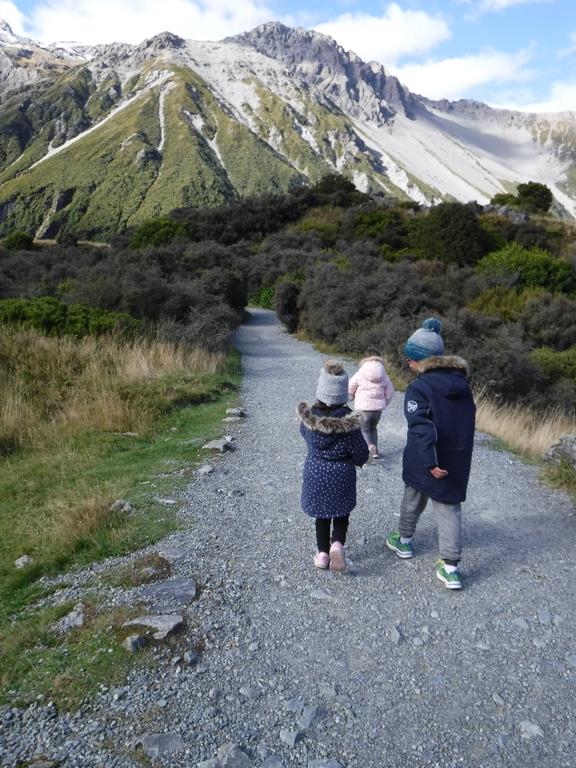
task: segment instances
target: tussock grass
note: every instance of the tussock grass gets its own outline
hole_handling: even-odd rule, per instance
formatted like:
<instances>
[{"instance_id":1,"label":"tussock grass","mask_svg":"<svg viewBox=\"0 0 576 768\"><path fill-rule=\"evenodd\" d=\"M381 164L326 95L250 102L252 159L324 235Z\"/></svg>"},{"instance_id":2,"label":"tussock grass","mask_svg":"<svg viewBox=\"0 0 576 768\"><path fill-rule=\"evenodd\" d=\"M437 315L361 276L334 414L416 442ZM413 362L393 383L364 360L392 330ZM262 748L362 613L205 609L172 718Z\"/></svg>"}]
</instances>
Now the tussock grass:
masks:
<instances>
[{"instance_id":1,"label":"tussock grass","mask_svg":"<svg viewBox=\"0 0 576 768\"><path fill-rule=\"evenodd\" d=\"M499 404L481 391L475 394L477 409L477 428L482 431L500 439L507 446L524 456L534 460L541 459L546 451L564 435L576 433L576 420L556 408L543 413L537 413L525 407Z\"/></svg>"},{"instance_id":2,"label":"tussock grass","mask_svg":"<svg viewBox=\"0 0 576 768\"><path fill-rule=\"evenodd\" d=\"M232 405L240 371L238 356L209 353L152 340L123 341L116 338L50 338L35 331L0 328L0 702L30 702L43 693L67 708L91 693L100 682L119 680L134 660L120 645L119 624L113 617L90 617L86 627L62 639L53 632L53 622L71 606L52 608L38 603L50 589L38 577L59 574L69 568L111 556L125 554L157 540L179 525L175 514L158 500L164 495L175 493L188 482L202 455L202 443L219 432L226 407ZM133 515L111 512L111 503L118 498L129 499L135 510ZM26 553L33 561L22 570L15 569L15 560Z\"/></svg>"},{"instance_id":3,"label":"tussock grass","mask_svg":"<svg viewBox=\"0 0 576 768\"><path fill-rule=\"evenodd\" d=\"M47 337L34 330L16 330L1 328L0 333L0 354L6 363L0 368L0 455L23 449L41 450L68 436L92 430L109 431L138 431L146 428L157 415L163 400L174 400L175 378L186 381L187 385L200 384L203 377L222 372L225 366L225 356L198 349L187 349L159 341L140 339L129 343L110 337L87 337L80 339ZM169 377L169 386L158 387L153 385ZM144 396L142 385L147 385L148 398ZM130 391L139 386L138 397Z\"/></svg>"}]
</instances>

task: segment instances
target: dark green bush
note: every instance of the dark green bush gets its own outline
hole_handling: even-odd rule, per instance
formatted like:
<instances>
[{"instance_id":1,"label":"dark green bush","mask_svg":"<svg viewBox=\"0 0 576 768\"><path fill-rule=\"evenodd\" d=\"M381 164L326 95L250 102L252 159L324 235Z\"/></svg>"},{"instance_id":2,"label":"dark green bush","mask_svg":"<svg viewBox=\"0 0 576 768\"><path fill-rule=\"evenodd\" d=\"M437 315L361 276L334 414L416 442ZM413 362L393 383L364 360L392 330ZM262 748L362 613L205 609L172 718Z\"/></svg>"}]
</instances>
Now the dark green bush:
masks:
<instances>
[{"instance_id":1,"label":"dark green bush","mask_svg":"<svg viewBox=\"0 0 576 768\"><path fill-rule=\"evenodd\" d=\"M33 238L29 233L17 230L12 232L3 239L2 243L4 248L8 251L16 251L20 250L29 251L34 250L35 247Z\"/></svg>"},{"instance_id":2,"label":"dark green bush","mask_svg":"<svg viewBox=\"0 0 576 768\"><path fill-rule=\"evenodd\" d=\"M131 241L132 248L140 248L151 245L158 246L170 243L178 237L184 237L186 234L186 228L184 224L176 221L168 217L159 217L144 222L135 229Z\"/></svg>"},{"instance_id":3,"label":"dark green bush","mask_svg":"<svg viewBox=\"0 0 576 768\"><path fill-rule=\"evenodd\" d=\"M410 232L410 244L419 257L461 265L472 265L488 252L490 241L477 216L472 207L456 202L440 204L430 209L427 215L416 217L411 221Z\"/></svg>"},{"instance_id":4,"label":"dark green bush","mask_svg":"<svg viewBox=\"0 0 576 768\"><path fill-rule=\"evenodd\" d=\"M135 331L142 326L133 318L126 314L109 312L76 304L68 305L52 297L40 297L33 299L9 299L0 301L0 323L36 329L48 335L70 335L78 338L88 335L98 335L115 331Z\"/></svg>"},{"instance_id":5,"label":"dark green bush","mask_svg":"<svg viewBox=\"0 0 576 768\"><path fill-rule=\"evenodd\" d=\"M576 289L576 273L570 264L555 257L539 248L527 249L513 242L500 250L483 257L476 267L478 273L486 275L496 284L502 284L509 287L528 288L542 288L554 292L570 292Z\"/></svg>"},{"instance_id":6,"label":"dark green bush","mask_svg":"<svg viewBox=\"0 0 576 768\"><path fill-rule=\"evenodd\" d=\"M532 347L551 347L556 350L561 351L568 349L576 344L576 301L562 295L543 294L528 300L524 309L519 317L525 336Z\"/></svg>"},{"instance_id":7,"label":"dark green bush","mask_svg":"<svg viewBox=\"0 0 576 768\"><path fill-rule=\"evenodd\" d=\"M512 322L517 320L521 314L529 300L538 296L544 293L544 289L537 288L518 290L500 285L498 285L485 291L468 305L470 309L486 315L490 315L501 318L504 322Z\"/></svg>"},{"instance_id":8,"label":"dark green bush","mask_svg":"<svg viewBox=\"0 0 576 768\"><path fill-rule=\"evenodd\" d=\"M543 347L532 351L530 354L530 358L545 374L552 382L556 382L562 379L566 379L576 385L576 346L560 352L547 347Z\"/></svg>"},{"instance_id":9,"label":"dark green bush","mask_svg":"<svg viewBox=\"0 0 576 768\"><path fill-rule=\"evenodd\" d=\"M289 333L294 333L298 329L299 311L299 307L298 303L300 292L300 284L287 280L281 282L276 286L275 297L275 307L276 313L281 322L285 325Z\"/></svg>"}]
</instances>

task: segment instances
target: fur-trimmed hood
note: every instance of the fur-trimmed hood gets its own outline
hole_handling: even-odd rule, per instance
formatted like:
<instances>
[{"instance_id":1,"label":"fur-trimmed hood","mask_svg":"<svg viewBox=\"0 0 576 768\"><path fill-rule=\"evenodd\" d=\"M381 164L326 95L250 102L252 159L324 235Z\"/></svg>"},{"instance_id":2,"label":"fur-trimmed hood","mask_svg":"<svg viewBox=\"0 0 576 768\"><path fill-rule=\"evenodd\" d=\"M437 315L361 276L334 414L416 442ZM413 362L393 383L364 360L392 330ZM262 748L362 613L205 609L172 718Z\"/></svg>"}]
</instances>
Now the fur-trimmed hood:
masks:
<instances>
[{"instance_id":1,"label":"fur-trimmed hood","mask_svg":"<svg viewBox=\"0 0 576 768\"><path fill-rule=\"evenodd\" d=\"M335 434L348 434L360 428L360 423L359 416L356 412L352 412L348 415L340 417L330 416L318 416L312 413L311 406L304 402L302 402L297 405L296 413L306 428L313 431L328 435Z\"/></svg>"},{"instance_id":2,"label":"fur-trimmed hood","mask_svg":"<svg viewBox=\"0 0 576 768\"><path fill-rule=\"evenodd\" d=\"M370 362L378 362L382 364L383 365L385 365L384 360L382 357L375 355L371 355L373 356L368 356L364 358L359 361L358 365L361 366L365 363Z\"/></svg>"},{"instance_id":3,"label":"fur-trimmed hood","mask_svg":"<svg viewBox=\"0 0 576 768\"><path fill-rule=\"evenodd\" d=\"M453 369L462 370L468 377L469 373L469 366L466 360L460 356L452 355L444 355L442 356L432 356L416 362L415 369L420 373L433 370L442 369Z\"/></svg>"}]
</instances>

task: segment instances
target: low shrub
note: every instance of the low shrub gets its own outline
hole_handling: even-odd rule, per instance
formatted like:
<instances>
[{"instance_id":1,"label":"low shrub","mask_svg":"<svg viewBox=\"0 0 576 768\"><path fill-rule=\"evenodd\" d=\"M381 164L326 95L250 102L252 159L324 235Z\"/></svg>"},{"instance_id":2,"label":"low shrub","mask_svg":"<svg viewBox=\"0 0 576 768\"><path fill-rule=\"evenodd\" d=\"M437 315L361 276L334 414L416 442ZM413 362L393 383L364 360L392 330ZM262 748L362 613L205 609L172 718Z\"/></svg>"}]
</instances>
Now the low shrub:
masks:
<instances>
[{"instance_id":1,"label":"low shrub","mask_svg":"<svg viewBox=\"0 0 576 768\"><path fill-rule=\"evenodd\" d=\"M516 321L526 306L527 301L540 295L545 293L544 289L537 288L518 290L501 285L497 285L484 292L469 304L469 308L480 313L501 318L504 322L511 322Z\"/></svg>"},{"instance_id":2,"label":"low shrub","mask_svg":"<svg viewBox=\"0 0 576 768\"><path fill-rule=\"evenodd\" d=\"M110 312L76 304L69 305L52 297L40 297L33 299L7 299L0 302L0 323L7 325L35 329L47 335L68 335L80 338L89 335L99 335L116 331L135 332L141 328L142 324L128 314Z\"/></svg>"},{"instance_id":3,"label":"low shrub","mask_svg":"<svg viewBox=\"0 0 576 768\"><path fill-rule=\"evenodd\" d=\"M481 259L476 266L478 272L487 276L496 284L502 284L508 287L527 288L542 288L552 292L563 292L567 293L576 290L576 273L570 264L555 257L540 248L527 249L516 243L507 245L499 251L491 253Z\"/></svg>"},{"instance_id":4,"label":"low shrub","mask_svg":"<svg viewBox=\"0 0 576 768\"><path fill-rule=\"evenodd\" d=\"M33 237L29 234L18 230L9 234L3 239L2 244L5 249L9 251L16 251L20 250L31 251L35 249Z\"/></svg>"},{"instance_id":5,"label":"low shrub","mask_svg":"<svg viewBox=\"0 0 576 768\"><path fill-rule=\"evenodd\" d=\"M543 347L532 351L530 354L530 358L545 374L550 379L555 382L561 379L566 379L576 384L576 346L560 352L547 347Z\"/></svg>"}]
</instances>

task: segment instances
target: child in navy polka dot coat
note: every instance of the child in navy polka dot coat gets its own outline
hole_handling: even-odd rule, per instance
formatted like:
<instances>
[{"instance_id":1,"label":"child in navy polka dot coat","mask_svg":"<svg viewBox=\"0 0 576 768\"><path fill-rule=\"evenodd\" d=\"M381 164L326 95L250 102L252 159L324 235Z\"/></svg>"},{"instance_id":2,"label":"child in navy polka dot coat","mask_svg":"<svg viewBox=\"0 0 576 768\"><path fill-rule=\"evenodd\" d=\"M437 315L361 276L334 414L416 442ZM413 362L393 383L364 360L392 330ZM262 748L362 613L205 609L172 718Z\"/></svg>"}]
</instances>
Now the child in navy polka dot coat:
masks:
<instances>
[{"instance_id":1,"label":"child in navy polka dot coat","mask_svg":"<svg viewBox=\"0 0 576 768\"><path fill-rule=\"evenodd\" d=\"M356 468L365 464L369 456L368 447L361 433L359 416L351 411L346 404L348 397L348 377L339 361L328 360L321 370L316 393L317 401L312 407L303 402L298 405L297 412L300 419L300 432L307 444L308 450L304 465L301 502L303 511L315 519L318 551L314 558L316 568L340 571L345 570L344 548L350 513L356 504Z\"/></svg>"}]
</instances>

